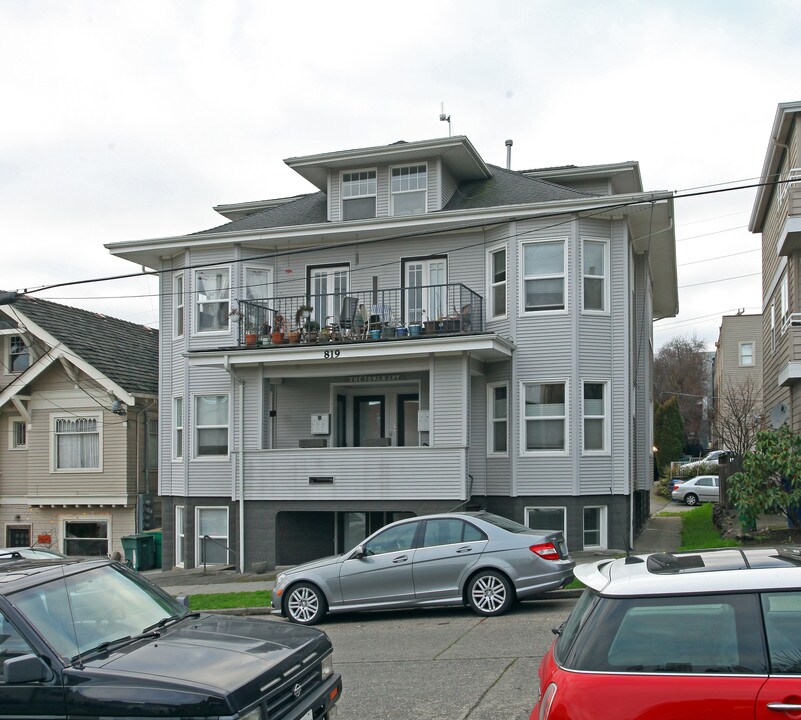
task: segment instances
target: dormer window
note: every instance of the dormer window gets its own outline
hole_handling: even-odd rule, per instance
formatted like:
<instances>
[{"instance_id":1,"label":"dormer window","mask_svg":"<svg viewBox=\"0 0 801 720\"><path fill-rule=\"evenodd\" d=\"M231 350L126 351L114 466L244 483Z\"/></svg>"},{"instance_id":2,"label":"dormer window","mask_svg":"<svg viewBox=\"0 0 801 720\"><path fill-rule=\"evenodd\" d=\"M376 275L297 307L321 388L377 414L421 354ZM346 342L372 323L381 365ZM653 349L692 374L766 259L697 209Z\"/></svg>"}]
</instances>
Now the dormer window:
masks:
<instances>
[{"instance_id":1,"label":"dormer window","mask_svg":"<svg viewBox=\"0 0 801 720\"><path fill-rule=\"evenodd\" d=\"M427 166L424 164L391 168L391 211L393 216L402 216L422 213L426 212L427 176Z\"/></svg>"},{"instance_id":2,"label":"dormer window","mask_svg":"<svg viewBox=\"0 0 801 720\"><path fill-rule=\"evenodd\" d=\"M375 170L364 170L360 171L342 173L342 220L352 220L372 218L376 218L376 198L377 186Z\"/></svg>"}]
</instances>

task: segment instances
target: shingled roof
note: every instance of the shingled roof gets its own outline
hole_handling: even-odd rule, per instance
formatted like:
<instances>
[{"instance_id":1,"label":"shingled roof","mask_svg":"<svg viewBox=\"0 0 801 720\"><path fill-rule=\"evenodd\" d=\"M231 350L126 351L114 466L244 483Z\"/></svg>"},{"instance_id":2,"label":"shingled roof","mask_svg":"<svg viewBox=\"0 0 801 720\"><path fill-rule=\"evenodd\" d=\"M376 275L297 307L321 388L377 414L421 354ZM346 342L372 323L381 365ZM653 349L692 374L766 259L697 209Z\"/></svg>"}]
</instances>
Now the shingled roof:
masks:
<instances>
[{"instance_id":1,"label":"shingled roof","mask_svg":"<svg viewBox=\"0 0 801 720\"><path fill-rule=\"evenodd\" d=\"M489 164L494 175L485 180L466 181L459 184L456 192L442 211L478 209L520 204L541 203L595 196L594 194L565 187L549 181L530 177ZM327 219L327 195L321 191L300 198L194 234L199 235L221 232L232 232L325 223Z\"/></svg>"},{"instance_id":2,"label":"shingled roof","mask_svg":"<svg viewBox=\"0 0 801 720\"><path fill-rule=\"evenodd\" d=\"M19 327L24 328L28 319L62 342L75 354L132 395L158 395L158 330L101 314L23 295L10 307Z\"/></svg>"}]
</instances>

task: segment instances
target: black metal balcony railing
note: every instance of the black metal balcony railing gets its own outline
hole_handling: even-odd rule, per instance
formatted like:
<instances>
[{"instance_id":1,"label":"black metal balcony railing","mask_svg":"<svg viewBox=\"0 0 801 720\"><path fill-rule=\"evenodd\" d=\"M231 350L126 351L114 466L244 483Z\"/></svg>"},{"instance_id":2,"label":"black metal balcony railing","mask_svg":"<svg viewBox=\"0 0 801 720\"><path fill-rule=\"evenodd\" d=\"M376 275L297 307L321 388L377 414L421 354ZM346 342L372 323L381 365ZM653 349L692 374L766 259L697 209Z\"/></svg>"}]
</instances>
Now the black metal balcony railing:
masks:
<instances>
[{"instance_id":1,"label":"black metal balcony railing","mask_svg":"<svg viewBox=\"0 0 801 720\"><path fill-rule=\"evenodd\" d=\"M247 346L292 343L349 342L361 340L390 339L426 334L478 333L484 330L483 302L482 297L462 284L445 284L414 287L277 297L260 300L238 301L239 329L239 344Z\"/></svg>"}]
</instances>

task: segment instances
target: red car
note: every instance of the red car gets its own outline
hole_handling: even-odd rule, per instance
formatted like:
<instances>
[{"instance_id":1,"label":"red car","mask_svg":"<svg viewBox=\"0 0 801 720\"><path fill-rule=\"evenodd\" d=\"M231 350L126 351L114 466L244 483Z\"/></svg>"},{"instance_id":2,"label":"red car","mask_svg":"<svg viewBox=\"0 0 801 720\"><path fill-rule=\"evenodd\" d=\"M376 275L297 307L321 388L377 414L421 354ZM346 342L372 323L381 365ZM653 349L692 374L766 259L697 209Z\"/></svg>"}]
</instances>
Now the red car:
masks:
<instances>
[{"instance_id":1,"label":"red car","mask_svg":"<svg viewBox=\"0 0 801 720\"><path fill-rule=\"evenodd\" d=\"M777 720L801 717L801 548L759 549L726 548L673 554L661 553L598 562L576 567L575 574L587 588L539 666L540 695L529 720L683 720Z\"/></svg>"}]
</instances>

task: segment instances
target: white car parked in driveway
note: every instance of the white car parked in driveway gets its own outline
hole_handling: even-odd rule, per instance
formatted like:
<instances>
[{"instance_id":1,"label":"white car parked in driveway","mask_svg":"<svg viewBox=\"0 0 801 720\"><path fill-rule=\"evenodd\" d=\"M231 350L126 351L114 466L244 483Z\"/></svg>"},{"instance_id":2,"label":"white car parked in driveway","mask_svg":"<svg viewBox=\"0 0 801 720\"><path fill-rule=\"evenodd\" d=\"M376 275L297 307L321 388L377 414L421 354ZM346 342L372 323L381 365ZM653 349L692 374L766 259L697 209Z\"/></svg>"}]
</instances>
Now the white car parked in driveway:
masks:
<instances>
[{"instance_id":1,"label":"white car parked in driveway","mask_svg":"<svg viewBox=\"0 0 801 720\"><path fill-rule=\"evenodd\" d=\"M730 458L734 455L731 451L723 450L716 450L710 452L705 456L699 460L693 461L685 464L681 466L682 471L688 468L698 467L704 464L719 464L722 458Z\"/></svg>"},{"instance_id":2,"label":"white car parked in driveway","mask_svg":"<svg viewBox=\"0 0 801 720\"><path fill-rule=\"evenodd\" d=\"M719 502L719 480L718 476L712 475L701 475L684 482L674 481L673 490L671 496L674 501L683 502L692 507L700 502Z\"/></svg>"}]
</instances>

